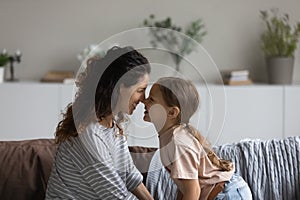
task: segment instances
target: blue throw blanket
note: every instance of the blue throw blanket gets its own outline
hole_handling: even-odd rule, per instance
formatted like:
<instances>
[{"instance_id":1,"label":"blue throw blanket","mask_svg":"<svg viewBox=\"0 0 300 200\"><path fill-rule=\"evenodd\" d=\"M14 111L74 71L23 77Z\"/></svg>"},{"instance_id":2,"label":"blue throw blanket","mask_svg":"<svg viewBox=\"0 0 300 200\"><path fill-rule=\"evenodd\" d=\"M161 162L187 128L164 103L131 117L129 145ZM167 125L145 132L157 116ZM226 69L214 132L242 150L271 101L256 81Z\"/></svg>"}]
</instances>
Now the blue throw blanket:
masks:
<instances>
[{"instance_id":1,"label":"blue throw blanket","mask_svg":"<svg viewBox=\"0 0 300 200\"><path fill-rule=\"evenodd\" d=\"M287 200L300 200L300 137L289 137L289 138L278 140L279 139L265 140L245 140L237 143L221 145L221 146L214 147L215 152L222 158L231 160L235 163L236 172L240 174L245 180L248 183L253 195L254 200L276 200L280 199ZM146 182L146 185L150 192L156 200L176 199L176 186L171 179L166 171L162 166L159 156L159 152L156 152L151 162Z\"/></svg>"},{"instance_id":2,"label":"blue throw blanket","mask_svg":"<svg viewBox=\"0 0 300 200\"><path fill-rule=\"evenodd\" d=\"M153 197L156 200L175 200L177 195L177 188L175 184L170 177L168 172L165 169L162 164L160 159L159 150L157 150L153 156L150 164L146 181L146 186L150 193Z\"/></svg>"}]
</instances>

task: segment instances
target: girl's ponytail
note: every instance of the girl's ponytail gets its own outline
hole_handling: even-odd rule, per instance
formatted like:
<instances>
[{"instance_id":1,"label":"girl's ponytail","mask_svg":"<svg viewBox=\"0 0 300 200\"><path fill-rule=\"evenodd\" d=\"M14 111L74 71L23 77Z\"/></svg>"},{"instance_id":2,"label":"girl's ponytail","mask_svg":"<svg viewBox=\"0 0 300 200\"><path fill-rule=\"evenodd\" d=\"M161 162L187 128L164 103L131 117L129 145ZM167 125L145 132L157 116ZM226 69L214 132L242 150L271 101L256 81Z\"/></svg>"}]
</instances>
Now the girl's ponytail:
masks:
<instances>
[{"instance_id":1,"label":"girl's ponytail","mask_svg":"<svg viewBox=\"0 0 300 200\"><path fill-rule=\"evenodd\" d=\"M213 164L218 167L224 171L230 171L234 168L233 163L229 160L220 159L214 152L211 147L209 143L207 141L201 134L198 130L191 125L189 124L187 124L183 127L185 128L189 131L188 132L192 134L199 142L200 143L207 154L208 157Z\"/></svg>"}]
</instances>

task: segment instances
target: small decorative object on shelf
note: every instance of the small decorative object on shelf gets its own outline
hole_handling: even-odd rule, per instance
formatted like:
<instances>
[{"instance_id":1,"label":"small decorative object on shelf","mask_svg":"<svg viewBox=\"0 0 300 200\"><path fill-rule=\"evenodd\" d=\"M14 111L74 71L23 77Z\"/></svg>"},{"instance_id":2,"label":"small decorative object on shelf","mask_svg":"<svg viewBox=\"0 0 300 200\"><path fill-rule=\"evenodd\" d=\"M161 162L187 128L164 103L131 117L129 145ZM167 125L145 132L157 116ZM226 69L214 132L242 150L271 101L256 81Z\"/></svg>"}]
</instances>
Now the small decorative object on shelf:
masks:
<instances>
[{"instance_id":1,"label":"small decorative object on shelf","mask_svg":"<svg viewBox=\"0 0 300 200\"><path fill-rule=\"evenodd\" d=\"M176 32L181 32L182 28L172 22L172 20L169 16L165 20L157 21L156 22L155 15L151 14L148 19L144 19L143 26L148 27L152 27L149 29L151 36L151 43L153 47L158 47L158 44L160 44L170 51L171 54L176 66L176 70L179 71L179 67L183 56L190 54L195 48L193 40L197 41L198 43L202 43L203 38L207 33L204 25L201 19L196 20L191 22L188 27L185 28L184 34L188 37L184 37L180 34L176 34Z\"/></svg>"},{"instance_id":2,"label":"small decorative object on shelf","mask_svg":"<svg viewBox=\"0 0 300 200\"><path fill-rule=\"evenodd\" d=\"M15 79L14 74L14 64L15 62L19 63L21 62L21 58L22 54L20 50L17 49L14 55L8 55L8 60L10 64L9 66L10 70L10 78L5 81L17 81L17 79Z\"/></svg>"},{"instance_id":3,"label":"small decorative object on shelf","mask_svg":"<svg viewBox=\"0 0 300 200\"><path fill-rule=\"evenodd\" d=\"M227 85L251 85L253 83L250 77L249 76L249 71L247 70L234 70L230 71L223 71L221 72L223 79L223 83Z\"/></svg>"},{"instance_id":4,"label":"small decorative object on shelf","mask_svg":"<svg viewBox=\"0 0 300 200\"><path fill-rule=\"evenodd\" d=\"M72 79L74 78L74 73L71 71L48 71L45 75L45 76L39 81L44 82L61 83L68 82Z\"/></svg>"},{"instance_id":5,"label":"small decorative object on shelf","mask_svg":"<svg viewBox=\"0 0 300 200\"><path fill-rule=\"evenodd\" d=\"M0 67L3 67L7 65L5 64L7 64L9 60L9 55L8 57L7 50L5 49L3 49L0 55Z\"/></svg>"},{"instance_id":6,"label":"small decorative object on shelf","mask_svg":"<svg viewBox=\"0 0 300 200\"><path fill-rule=\"evenodd\" d=\"M2 53L0 55L0 82L1 84L4 80L4 68L7 64L9 60L9 55L8 57L6 49L3 49Z\"/></svg>"}]
</instances>

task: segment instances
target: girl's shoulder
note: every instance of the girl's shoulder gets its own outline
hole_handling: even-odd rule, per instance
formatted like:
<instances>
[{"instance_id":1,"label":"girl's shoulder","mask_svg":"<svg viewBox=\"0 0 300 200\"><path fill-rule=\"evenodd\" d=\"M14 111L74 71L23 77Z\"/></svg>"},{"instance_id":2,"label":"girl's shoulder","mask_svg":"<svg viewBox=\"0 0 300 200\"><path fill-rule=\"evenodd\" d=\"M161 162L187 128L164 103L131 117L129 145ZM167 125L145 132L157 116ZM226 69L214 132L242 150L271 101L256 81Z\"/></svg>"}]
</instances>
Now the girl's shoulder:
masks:
<instances>
[{"instance_id":1,"label":"girl's shoulder","mask_svg":"<svg viewBox=\"0 0 300 200\"><path fill-rule=\"evenodd\" d=\"M173 134L174 138L181 139L195 139L191 132L187 127L188 126L183 125L179 125L173 128Z\"/></svg>"},{"instance_id":2,"label":"girl's shoulder","mask_svg":"<svg viewBox=\"0 0 300 200\"><path fill-rule=\"evenodd\" d=\"M202 149L202 145L200 143L193 135L189 130L189 129L184 126L181 125L175 128L174 127L173 134L173 138L175 145L179 145L188 148L196 150L194 151L199 151L199 149Z\"/></svg>"}]
</instances>

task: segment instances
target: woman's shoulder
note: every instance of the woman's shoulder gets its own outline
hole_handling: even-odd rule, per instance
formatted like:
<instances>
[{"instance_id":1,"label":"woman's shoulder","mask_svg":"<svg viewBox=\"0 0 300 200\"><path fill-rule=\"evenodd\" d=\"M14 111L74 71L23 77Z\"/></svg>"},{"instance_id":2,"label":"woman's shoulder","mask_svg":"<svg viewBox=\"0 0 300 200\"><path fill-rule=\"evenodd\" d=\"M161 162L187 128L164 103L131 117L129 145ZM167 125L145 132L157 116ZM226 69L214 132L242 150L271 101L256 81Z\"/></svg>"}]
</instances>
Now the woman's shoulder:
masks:
<instances>
[{"instance_id":1,"label":"woman's shoulder","mask_svg":"<svg viewBox=\"0 0 300 200\"><path fill-rule=\"evenodd\" d=\"M102 139L106 140L104 139L112 134L108 134L108 133L113 132L113 128L108 128L95 121L96 122L91 122L85 127L84 131L80 134L79 133L79 138L82 139L87 140L93 142L96 140Z\"/></svg>"}]
</instances>

